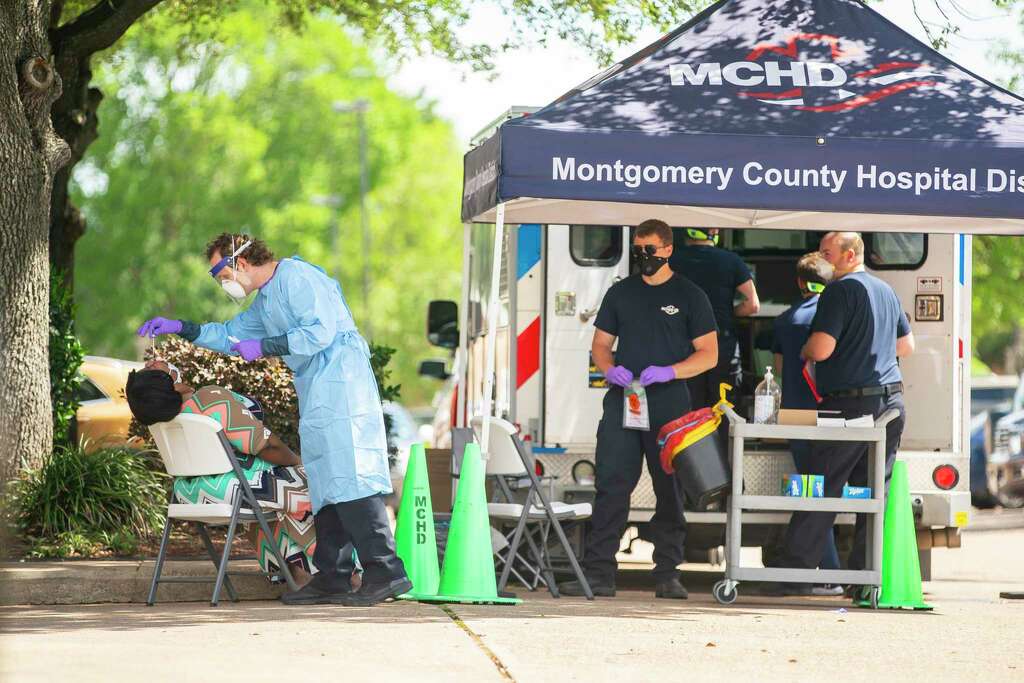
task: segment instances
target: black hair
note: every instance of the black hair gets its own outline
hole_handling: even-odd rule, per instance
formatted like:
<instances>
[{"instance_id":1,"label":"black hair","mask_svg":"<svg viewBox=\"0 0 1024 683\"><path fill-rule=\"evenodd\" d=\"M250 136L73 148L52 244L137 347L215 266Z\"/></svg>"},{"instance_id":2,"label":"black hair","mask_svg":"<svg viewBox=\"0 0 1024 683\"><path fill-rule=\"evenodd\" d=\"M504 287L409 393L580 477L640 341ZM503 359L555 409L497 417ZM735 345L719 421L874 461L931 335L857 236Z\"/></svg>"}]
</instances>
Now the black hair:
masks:
<instances>
[{"instance_id":1,"label":"black hair","mask_svg":"<svg viewBox=\"0 0 1024 683\"><path fill-rule=\"evenodd\" d=\"M126 398L132 413L139 422L146 426L161 422L170 421L180 413L182 405L182 397L174 388L174 382L170 374L161 370L151 369L152 370L130 371L125 389Z\"/></svg>"}]
</instances>

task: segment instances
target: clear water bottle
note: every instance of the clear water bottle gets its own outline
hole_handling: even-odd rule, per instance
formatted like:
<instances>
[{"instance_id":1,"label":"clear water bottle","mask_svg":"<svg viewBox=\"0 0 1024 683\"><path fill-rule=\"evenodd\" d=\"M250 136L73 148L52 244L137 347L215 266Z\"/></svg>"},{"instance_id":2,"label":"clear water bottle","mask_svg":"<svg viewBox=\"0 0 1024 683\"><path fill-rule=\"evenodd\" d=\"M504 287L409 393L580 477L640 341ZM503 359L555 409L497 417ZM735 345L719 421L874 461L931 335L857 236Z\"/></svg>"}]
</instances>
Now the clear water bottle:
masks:
<instances>
[{"instance_id":1,"label":"clear water bottle","mask_svg":"<svg viewBox=\"0 0 1024 683\"><path fill-rule=\"evenodd\" d=\"M776 424L781 401L781 389L772 372L772 368L767 366L763 381L756 387L754 394L754 422L764 424Z\"/></svg>"}]
</instances>

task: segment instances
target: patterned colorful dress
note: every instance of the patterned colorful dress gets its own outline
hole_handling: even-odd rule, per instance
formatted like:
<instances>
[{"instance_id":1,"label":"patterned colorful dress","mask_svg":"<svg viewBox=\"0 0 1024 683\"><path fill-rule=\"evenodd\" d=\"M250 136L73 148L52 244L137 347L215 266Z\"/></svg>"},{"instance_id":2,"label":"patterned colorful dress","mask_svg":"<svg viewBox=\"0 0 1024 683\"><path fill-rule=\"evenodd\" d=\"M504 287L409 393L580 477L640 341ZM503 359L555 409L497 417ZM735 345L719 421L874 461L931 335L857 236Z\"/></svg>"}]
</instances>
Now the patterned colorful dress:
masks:
<instances>
[{"instance_id":1,"label":"patterned colorful dress","mask_svg":"<svg viewBox=\"0 0 1024 683\"><path fill-rule=\"evenodd\" d=\"M254 494L264 510L274 510L274 517L269 518L273 539L288 565L311 574L317 571L312 561L315 545L315 532L306 476L303 466L276 466L256 456L266 445L271 433L261 421L262 411L258 403L243 395L215 385L199 388L182 406L182 412L205 415L218 421L223 427L227 438L235 448L239 463ZM233 471L224 474L176 478L173 489L176 501L187 504L216 503L233 504L241 492L238 479ZM265 534L259 529L256 539L257 557L261 568L273 577L279 569Z\"/></svg>"}]
</instances>

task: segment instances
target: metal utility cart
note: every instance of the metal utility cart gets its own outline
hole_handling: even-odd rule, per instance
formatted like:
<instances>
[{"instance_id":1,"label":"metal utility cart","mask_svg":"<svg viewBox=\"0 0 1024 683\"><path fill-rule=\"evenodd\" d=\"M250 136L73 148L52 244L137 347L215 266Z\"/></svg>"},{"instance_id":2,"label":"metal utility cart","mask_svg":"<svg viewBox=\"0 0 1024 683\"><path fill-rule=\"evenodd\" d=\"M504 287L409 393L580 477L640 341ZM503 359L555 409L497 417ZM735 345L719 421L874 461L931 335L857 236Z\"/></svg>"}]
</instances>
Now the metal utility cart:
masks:
<instances>
[{"instance_id":1,"label":"metal utility cart","mask_svg":"<svg viewBox=\"0 0 1024 683\"><path fill-rule=\"evenodd\" d=\"M883 529L886 425L899 414L893 409L876 419L873 427L828 427L749 423L726 406L725 413L730 423L732 488L727 510L726 561L725 578L714 585L712 594L720 604L732 604L736 599L740 581L770 581L790 583L826 583L870 586L867 597L872 607L877 608L880 590ZM787 568L752 568L739 565L744 511L804 511L866 514L872 516L867 531L866 570L830 570ZM868 479L871 483L873 499L824 498L745 495L743 490L744 449L747 439L761 439L869 442Z\"/></svg>"}]
</instances>

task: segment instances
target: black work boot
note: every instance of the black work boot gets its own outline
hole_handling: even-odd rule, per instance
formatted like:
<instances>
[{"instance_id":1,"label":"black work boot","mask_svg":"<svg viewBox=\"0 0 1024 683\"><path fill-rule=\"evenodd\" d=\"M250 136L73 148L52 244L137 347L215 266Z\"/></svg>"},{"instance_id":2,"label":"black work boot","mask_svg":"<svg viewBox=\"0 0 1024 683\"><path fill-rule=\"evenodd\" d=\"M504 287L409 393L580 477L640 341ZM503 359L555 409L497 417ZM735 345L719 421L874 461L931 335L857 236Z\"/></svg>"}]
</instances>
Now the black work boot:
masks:
<instances>
[{"instance_id":1,"label":"black work boot","mask_svg":"<svg viewBox=\"0 0 1024 683\"><path fill-rule=\"evenodd\" d=\"M615 597L616 593L616 589L614 583L586 577L594 597ZM572 580L557 584L558 591L562 595L576 597L585 596L583 586L580 581L576 580Z\"/></svg>"},{"instance_id":2,"label":"black work boot","mask_svg":"<svg viewBox=\"0 0 1024 683\"><path fill-rule=\"evenodd\" d=\"M359 590L345 595L340 602L348 606L371 606L409 592L413 589L413 584L406 575L388 582L367 582L362 585Z\"/></svg>"},{"instance_id":3,"label":"black work boot","mask_svg":"<svg viewBox=\"0 0 1024 683\"><path fill-rule=\"evenodd\" d=\"M683 600L688 598L688 592L677 576L673 578L656 582L655 590L655 597L658 598Z\"/></svg>"},{"instance_id":4,"label":"black work boot","mask_svg":"<svg viewBox=\"0 0 1024 683\"><path fill-rule=\"evenodd\" d=\"M287 592L281 596L281 602L287 605L334 604L341 604L343 599L352 593L351 578L336 574L330 575L324 572L319 572L302 588L296 591Z\"/></svg>"}]
</instances>

